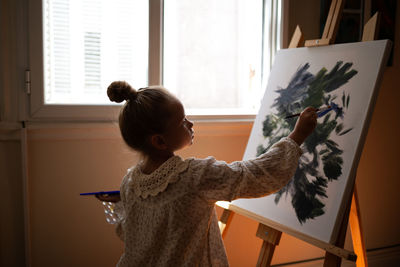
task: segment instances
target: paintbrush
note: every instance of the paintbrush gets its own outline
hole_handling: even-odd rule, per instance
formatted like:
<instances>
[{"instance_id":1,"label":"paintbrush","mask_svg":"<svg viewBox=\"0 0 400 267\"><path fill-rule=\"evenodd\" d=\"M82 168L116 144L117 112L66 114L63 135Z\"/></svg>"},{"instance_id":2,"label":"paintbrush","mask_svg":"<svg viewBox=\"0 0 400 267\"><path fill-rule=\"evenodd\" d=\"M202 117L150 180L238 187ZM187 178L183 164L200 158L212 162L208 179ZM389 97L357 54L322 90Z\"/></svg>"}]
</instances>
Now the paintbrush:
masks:
<instances>
[{"instance_id":1,"label":"paintbrush","mask_svg":"<svg viewBox=\"0 0 400 267\"><path fill-rule=\"evenodd\" d=\"M322 108L320 108L316 110L318 115L319 115L318 113L326 112L331 110L333 109L330 105ZM295 113L297 114L292 114L285 117L285 119L287 119L300 116L301 113Z\"/></svg>"}]
</instances>

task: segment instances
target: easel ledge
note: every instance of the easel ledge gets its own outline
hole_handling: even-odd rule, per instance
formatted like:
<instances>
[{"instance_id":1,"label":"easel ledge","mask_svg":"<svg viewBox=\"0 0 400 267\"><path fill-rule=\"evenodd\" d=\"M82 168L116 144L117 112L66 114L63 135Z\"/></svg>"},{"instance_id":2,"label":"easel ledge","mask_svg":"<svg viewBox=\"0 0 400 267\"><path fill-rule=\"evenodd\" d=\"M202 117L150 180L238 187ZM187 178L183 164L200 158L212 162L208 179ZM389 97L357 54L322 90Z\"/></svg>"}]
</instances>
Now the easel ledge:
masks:
<instances>
[{"instance_id":1,"label":"easel ledge","mask_svg":"<svg viewBox=\"0 0 400 267\"><path fill-rule=\"evenodd\" d=\"M340 266L342 258L347 260L356 261L356 267L368 267L365 244L362 233L361 218L356 187L354 182L352 197L345 209L342 221L340 222L340 227L335 244L331 244L318 240L280 224L238 207L228 202L218 202L217 205L225 209L224 210L219 222L222 237L224 237L235 212L255 220L259 222L259 226L257 231L256 236L264 240L258 259L257 266L270 266L275 247L279 244L282 232L284 232L316 246L326 251L324 267ZM297 26L288 48L295 48L303 46L310 47L329 45L333 43L336 37L345 0L332 0L323 34L321 39L304 41L303 35L299 26ZM379 19L379 15L377 12L365 25L363 31L362 41L372 41L376 39L378 30ZM348 224L350 223L354 252L349 251L343 248Z\"/></svg>"},{"instance_id":2,"label":"easel ledge","mask_svg":"<svg viewBox=\"0 0 400 267\"><path fill-rule=\"evenodd\" d=\"M300 232L296 231L285 226L275 222L267 219L249 211L236 206L228 202L217 202L217 205L224 208L223 214L221 216L220 221L220 229L223 235L227 233L227 228L231 222L227 221L232 219L232 213L237 213L243 215L260 223L256 235L258 237L266 241L271 240L271 236L276 235L278 231L279 233L283 232L302 240L306 242L314 245L339 257L352 261L356 261L357 257L355 253L328 243L313 238ZM276 236L273 240L276 244L274 245L279 245L279 241ZM269 232L266 234L264 233ZM280 233L279 236L280 239Z\"/></svg>"}]
</instances>

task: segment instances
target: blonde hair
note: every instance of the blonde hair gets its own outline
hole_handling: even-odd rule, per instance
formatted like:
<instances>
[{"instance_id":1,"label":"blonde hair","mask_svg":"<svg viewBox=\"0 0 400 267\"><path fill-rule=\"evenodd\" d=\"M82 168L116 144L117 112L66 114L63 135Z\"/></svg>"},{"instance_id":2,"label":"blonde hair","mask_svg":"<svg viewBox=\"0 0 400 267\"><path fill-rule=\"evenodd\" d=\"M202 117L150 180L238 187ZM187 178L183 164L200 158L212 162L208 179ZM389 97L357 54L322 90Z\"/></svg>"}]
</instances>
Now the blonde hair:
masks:
<instances>
[{"instance_id":1,"label":"blonde hair","mask_svg":"<svg viewBox=\"0 0 400 267\"><path fill-rule=\"evenodd\" d=\"M119 103L125 100L125 105L121 108L119 116L119 125L122 136L126 144L135 150L146 154L150 153L153 148L148 138L154 134L162 134L165 130L169 120L172 115L169 106L178 99L170 93L164 88L160 86L154 86L143 88L136 90L130 86L126 81L116 81L111 83L107 89L107 95L111 101Z\"/></svg>"}]
</instances>

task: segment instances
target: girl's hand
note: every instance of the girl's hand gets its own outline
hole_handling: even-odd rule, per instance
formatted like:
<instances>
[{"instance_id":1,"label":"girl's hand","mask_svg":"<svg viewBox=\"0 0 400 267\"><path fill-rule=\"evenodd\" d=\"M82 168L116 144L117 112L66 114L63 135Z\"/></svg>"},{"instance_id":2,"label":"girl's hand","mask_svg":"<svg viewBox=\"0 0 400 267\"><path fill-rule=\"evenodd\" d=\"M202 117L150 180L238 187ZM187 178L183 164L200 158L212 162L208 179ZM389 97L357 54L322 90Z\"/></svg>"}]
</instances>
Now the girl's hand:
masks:
<instances>
[{"instance_id":1,"label":"girl's hand","mask_svg":"<svg viewBox=\"0 0 400 267\"><path fill-rule=\"evenodd\" d=\"M120 195L118 194L114 194L108 195L110 194L96 194L95 197L101 201L107 202L111 202L115 203L120 201L121 199L120 200Z\"/></svg>"},{"instance_id":2,"label":"girl's hand","mask_svg":"<svg viewBox=\"0 0 400 267\"><path fill-rule=\"evenodd\" d=\"M301 145L304 141L312 132L315 128L317 123L317 109L312 107L308 107L302 111L297 121L294 129L290 135L288 136L292 139L299 145Z\"/></svg>"}]
</instances>

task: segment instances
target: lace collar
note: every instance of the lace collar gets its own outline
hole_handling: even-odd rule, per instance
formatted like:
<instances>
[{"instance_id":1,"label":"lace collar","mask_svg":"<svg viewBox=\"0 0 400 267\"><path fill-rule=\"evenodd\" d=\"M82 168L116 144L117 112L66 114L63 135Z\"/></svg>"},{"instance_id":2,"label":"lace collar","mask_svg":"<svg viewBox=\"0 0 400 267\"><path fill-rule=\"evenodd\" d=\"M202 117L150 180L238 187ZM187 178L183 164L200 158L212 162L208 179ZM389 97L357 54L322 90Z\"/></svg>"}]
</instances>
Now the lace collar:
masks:
<instances>
[{"instance_id":1,"label":"lace collar","mask_svg":"<svg viewBox=\"0 0 400 267\"><path fill-rule=\"evenodd\" d=\"M187 169L189 163L188 161L184 161L178 156L173 156L166 161L157 169L150 174L144 174L141 170L141 165L140 163L130 170L130 178L131 182L135 195L146 198L150 195L155 196L166 189L169 183L175 183L178 179L178 174L179 174Z\"/></svg>"}]
</instances>

